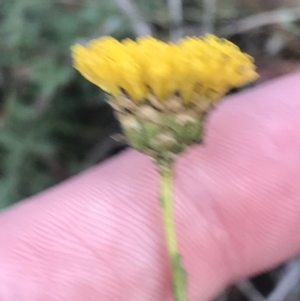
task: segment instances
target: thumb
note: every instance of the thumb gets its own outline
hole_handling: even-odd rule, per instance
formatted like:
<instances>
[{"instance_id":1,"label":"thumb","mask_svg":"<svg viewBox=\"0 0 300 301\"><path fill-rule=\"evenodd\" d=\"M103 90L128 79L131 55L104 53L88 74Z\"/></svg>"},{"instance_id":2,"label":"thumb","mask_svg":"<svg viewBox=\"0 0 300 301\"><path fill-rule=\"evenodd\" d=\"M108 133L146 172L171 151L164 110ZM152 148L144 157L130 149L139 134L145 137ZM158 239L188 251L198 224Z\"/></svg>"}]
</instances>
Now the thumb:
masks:
<instances>
[{"instance_id":1,"label":"thumb","mask_svg":"<svg viewBox=\"0 0 300 301\"><path fill-rule=\"evenodd\" d=\"M300 75L296 74L268 85L231 98L224 102L209 120L205 146L193 148L178 160L175 172L175 193L177 230L180 247L189 277L189 300L208 300L229 282L271 266L300 251L300 240L296 231L300 225L300 206L297 179L300 175L300 167L297 159L300 150L299 123L300 105L297 99L300 94L298 86ZM61 300L71 301L92 300L171 300L170 289L170 270L163 237L160 210L157 200L158 190L157 172L151 161L144 156L133 151L129 151L62 184L3 212L0 217L0 298L6 301L40 300L44 301ZM285 89L293 89L293 96L280 91Z\"/></svg>"}]
</instances>

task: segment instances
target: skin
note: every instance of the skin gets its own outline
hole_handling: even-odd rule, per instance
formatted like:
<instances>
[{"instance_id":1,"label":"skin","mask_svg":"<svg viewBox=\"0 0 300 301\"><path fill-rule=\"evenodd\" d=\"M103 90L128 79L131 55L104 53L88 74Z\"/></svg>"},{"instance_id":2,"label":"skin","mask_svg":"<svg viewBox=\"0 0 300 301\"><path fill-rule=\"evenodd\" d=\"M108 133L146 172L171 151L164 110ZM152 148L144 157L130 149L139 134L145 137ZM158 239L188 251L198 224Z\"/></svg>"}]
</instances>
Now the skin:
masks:
<instances>
[{"instance_id":1,"label":"skin","mask_svg":"<svg viewBox=\"0 0 300 301\"><path fill-rule=\"evenodd\" d=\"M300 159L300 73L296 73L228 98L221 103L208 120L204 146L194 146L179 158L175 168L175 194L176 220L179 244L189 276L189 301L209 300L228 284L241 278L272 267L300 252ZM73 178L60 185L11 207L0 214L0 301L48 301L53 300L76 301L128 301L171 301L169 265L165 248L158 198L158 175L154 164L145 155L130 150Z\"/></svg>"}]
</instances>

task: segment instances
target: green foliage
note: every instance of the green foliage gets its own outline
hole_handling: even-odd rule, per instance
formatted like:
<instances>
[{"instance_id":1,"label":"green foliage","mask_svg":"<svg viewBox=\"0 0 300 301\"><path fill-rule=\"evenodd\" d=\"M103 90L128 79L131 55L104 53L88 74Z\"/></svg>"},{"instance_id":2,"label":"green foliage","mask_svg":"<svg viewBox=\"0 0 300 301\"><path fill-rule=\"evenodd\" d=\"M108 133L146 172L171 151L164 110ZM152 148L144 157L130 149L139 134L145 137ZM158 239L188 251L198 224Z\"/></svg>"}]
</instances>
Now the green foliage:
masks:
<instances>
[{"instance_id":1,"label":"green foliage","mask_svg":"<svg viewBox=\"0 0 300 301\"><path fill-rule=\"evenodd\" d=\"M72 66L69 47L77 41L82 41L108 33L118 37L125 37L131 33L129 22L121 16L120 11L108 1L104 2L89 0L75 1L21 0L9 0L0 3L0 153L0 209L23 198L38 192L81 170L87 166L86 158L93 147L108 135L118 131L118 127L110 111L103 101L103 96L99 90L79 76ZM118 21L118 27L109 25L116 17Z\"/></svg>"}]
</instances>

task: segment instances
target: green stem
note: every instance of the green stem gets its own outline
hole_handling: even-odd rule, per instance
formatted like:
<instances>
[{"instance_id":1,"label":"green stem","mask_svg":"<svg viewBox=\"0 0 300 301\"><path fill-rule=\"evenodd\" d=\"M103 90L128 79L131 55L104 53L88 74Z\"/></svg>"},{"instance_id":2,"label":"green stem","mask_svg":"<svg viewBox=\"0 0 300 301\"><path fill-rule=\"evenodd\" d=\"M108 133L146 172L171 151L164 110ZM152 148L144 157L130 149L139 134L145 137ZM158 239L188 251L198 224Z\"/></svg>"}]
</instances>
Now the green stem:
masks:
<instances>
[{"instance_id":1,"label":"green stem","mask_svg":"<svg viewBox=\"0 0 300 301\"><path fill-rule=\"evenodd\" d=\"M181 261L181 256L179 252L178 247L176 236L174 217L173 197L172 192L172 172L171 163L166 166L161 166L160 169L161 191L160 198L163 220L163 224L168 253L171 265L172 277L172 286L173 296L175 301L187 301L186 293L186 273L182 265Z\"/></svg>"}]
</instances>

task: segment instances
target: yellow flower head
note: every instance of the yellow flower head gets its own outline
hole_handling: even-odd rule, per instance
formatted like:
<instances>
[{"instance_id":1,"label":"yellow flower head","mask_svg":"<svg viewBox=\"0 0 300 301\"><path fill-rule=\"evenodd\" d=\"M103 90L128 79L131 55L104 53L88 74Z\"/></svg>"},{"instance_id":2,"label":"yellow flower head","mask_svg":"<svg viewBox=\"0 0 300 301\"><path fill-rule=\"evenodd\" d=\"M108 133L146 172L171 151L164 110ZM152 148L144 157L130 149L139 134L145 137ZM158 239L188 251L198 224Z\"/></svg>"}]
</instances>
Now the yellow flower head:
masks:
<instances>
[{"instance_id":1,"label":"yellow flower head","mask_svg":"<svg viewBox=\"0 0 300 301\"><path fill-rule=\"evenodd\" d=\"M237 46L226 40L218 38L212 35L207 35L203 38L191 37L184 38L177 43L165 43L150 37L143 37L133 41L128 39L120 42L111 37L105 37L91 41L85 46L77 44L72 47L74 67L87 79L108 93L117 98L125 93L134 102L139 103L151 95L161 102L168 100L175 94L180 96L184 103L193 103L201 101L215 102L233 87L241 86L257 78L253 61L251 57L241 51Z\"/></svg>"},{"instance_id":2,"label":"yellow flower head","mask_svg":"<svg viewBox=\"0 0 300 301\"><path fill-rule=\"evenodd\" d=\"M165 43L151 37L142 37L135 41L127 39L120 42L111 37L105 37L91 41L85 46L79 44L72 47L74 67L80 71L84 77L111 95L109 102L114 109L115 113L121 124L128 142L136 149L149 155L157 161L159 165L173 161L175 156L183 151L190 145L201 142L203 138L205 117L214 104L218 100L232 88L244 85L257 77L252 58L246 54L241 52L238 47L226 40L218 38L212 35L207 35L203 38L187 37L176 43Z\"/></svg>"}]
</instances>

